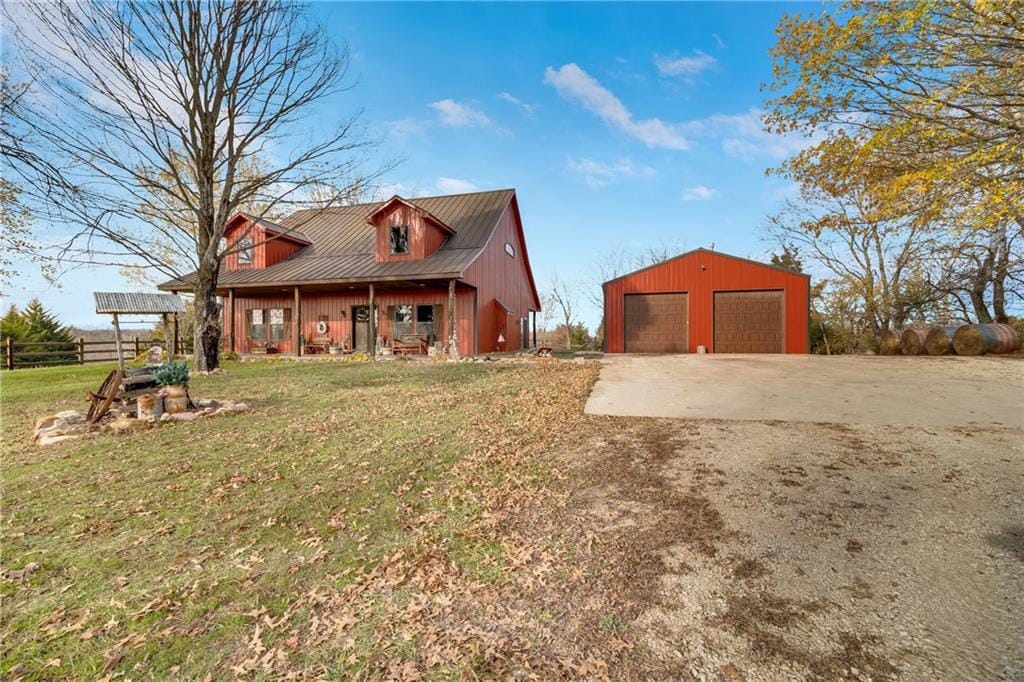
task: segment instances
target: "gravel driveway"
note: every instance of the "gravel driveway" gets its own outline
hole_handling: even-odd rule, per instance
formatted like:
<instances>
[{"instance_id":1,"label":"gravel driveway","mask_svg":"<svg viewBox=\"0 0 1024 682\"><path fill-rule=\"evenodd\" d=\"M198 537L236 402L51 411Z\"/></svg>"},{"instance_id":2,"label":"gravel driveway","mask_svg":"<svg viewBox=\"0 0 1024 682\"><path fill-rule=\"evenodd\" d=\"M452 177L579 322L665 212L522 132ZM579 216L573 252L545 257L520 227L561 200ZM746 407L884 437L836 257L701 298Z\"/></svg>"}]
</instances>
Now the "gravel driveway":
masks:
<instances>
[{"instance_id":1,"label":"gravel driveway","mask_svg":"<svg viewBox=\"0 0 1024 682\"><path fill-rule=\"evenodd\" d=\"M1024 427L1024 357L906 357L782 355L692 355L608 355L585 411L591 414L625 416L781 420L839 423L904 424L941 426L974 425Z\"/></svg>"},{"instance_id":2,"label":"gravel driveway","mask_svg":"<svg viewBox=\"0 0 1024 682\"><path fill-rule=\"evenodd\" d=\"M773 419L647 419L592 416L593 436L570 457L587 483L575 496L573 513L588 520L607 563L607 574L626 577L616 591L627 596L623 610L630 615L624 637L637 643L632 666L620 676L648 679L776 680L793 679L1024 680L1024 435L1020 427L973 424L810 423ZM990 363L1012 381L1021 364ZM904 418L899 399L890 410Z\"/></svg>"}]
</instances>

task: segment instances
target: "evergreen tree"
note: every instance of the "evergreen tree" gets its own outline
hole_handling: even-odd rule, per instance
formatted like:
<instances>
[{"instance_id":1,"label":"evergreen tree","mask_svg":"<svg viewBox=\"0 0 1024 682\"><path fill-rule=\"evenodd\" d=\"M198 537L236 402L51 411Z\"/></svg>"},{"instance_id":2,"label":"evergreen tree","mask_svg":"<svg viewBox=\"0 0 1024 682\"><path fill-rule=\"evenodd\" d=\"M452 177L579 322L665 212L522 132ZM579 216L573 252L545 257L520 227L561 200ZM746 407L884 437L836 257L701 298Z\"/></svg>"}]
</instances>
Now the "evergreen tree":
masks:
<instances>
[{"instance_id":1,"label":"evergreen tree","mask_svg":"<svg viewBox=\"0 0 1024 682\"><path fill-rule=\"evenodd\" d=\"M52 342L68 343L74 340L73 336L67 327L63 326L52 313L46 310L38 299L33 299L28 302L21 316L27 329L26 340Z\"/></svg>"},{"instance_id":2,"label":"evergreen tree","mask_svg":"<svg viewBox=\"0 0 1024 682\"><path fill-rule=\"evenodd\" d=\"M21 313L16 306L11 304L6 313L0 320L0 337L4 340L9 338L16 342L26 340L28 333L28 327Z\"/></svg>"}]
</instances>

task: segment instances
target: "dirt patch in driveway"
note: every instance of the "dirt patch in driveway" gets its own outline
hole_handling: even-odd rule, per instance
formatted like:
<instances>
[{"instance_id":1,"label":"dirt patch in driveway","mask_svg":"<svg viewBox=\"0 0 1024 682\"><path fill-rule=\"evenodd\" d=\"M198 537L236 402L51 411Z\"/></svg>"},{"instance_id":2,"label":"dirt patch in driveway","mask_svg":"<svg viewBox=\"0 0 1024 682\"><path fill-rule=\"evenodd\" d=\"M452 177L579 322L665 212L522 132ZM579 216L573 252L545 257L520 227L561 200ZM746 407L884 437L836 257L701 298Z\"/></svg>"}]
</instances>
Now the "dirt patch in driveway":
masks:
<instances>
[{"instance_id":1,"label":"dirt patch in driveway","mask_svg":"<svg viewBox=\"0 0 1024 682\"><path fill-rule=\"evenodd\" d=\"M596 569L605 588L616 595L615 614L622 639L633 647L611 676L666 679L895 678L1019 679L1024 669L1024 513L1018 497L1024 486L1024 433L1016 429L955 429L746 422L594 418L591 438L569 456L586 485L574 494L566 513L589 525Z\"/></svg>"}]
</instances>

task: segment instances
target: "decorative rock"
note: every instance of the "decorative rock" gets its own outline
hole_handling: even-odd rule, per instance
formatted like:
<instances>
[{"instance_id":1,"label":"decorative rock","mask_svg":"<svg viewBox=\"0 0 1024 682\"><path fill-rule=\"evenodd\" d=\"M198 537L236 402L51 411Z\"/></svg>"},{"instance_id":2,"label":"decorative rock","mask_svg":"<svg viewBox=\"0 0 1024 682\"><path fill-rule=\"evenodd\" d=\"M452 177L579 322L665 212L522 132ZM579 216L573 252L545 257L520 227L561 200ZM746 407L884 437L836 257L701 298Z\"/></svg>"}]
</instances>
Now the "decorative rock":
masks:
<instances>
[{"instance_id":1,"label":"decorative rock","mask_svg":"<svg viewBox=\"0 0 1024 682\"><path fill-rule=\"evenodd\" d=\"M124 417L118 417L106 427L110 430L118 435L136 430L145 428L147 423L135 419L131 419Z\"/></svg>"},{"instance_id":2,"label":"decorative rock","mask_svg":"<svg viewBox=\"0 0 1024 682\"><path fill-rule=\"evenodd\" d=\"M65 434L59 435L40 434L35 437L35 442L40 446L45 446L61 442L78 438L81 434Z\"/></svg>"},{"instance_id":3,"label":"decorative rock","mask_svg":"<svg viewBox=\"0 0 1024 682\"><path fill-rule=\"evenodd\" d=\"M74 410L65 410L56 414L55 416L66 421L66 422L74 424L80 423L84 423L86 419L86 413Z\"/></svg>"},{"instance_id":4,"label":"decorative rock","mask_svg":"<svg viewBox=\"0 0 1024 682\"><path fill-rule=\"evenodd\" d=\"M172 421L187 422L196 420L202 416L200 413L196 412L178 412L180 413L166 414L161 418L161 422L165 420Z\"/></svg>"},{"instance_id":5,"label":"decorative rock","mask_svg":"<svg viewBox=\"0 0 1024 682\"><path fill-rule=\"evenodd\" d=\"M74 438L89 430L84 413L72 410L68 410L38 419L33 432L33 441L40 445L46 445Z\"/></svg>"},{"instance_id":6,"label":"decorative rock","mask_svg":"<svg viewBox=\"0 0 1024 682\"><path fill-rule=\"evenodd\" d=\"M86 413L74 410L68 410L40 418L36 423L33 433L33 442L42 446L73 439L102 428L118 435L146 428L151 425L151 421L136 419L127 408L120 408L120 413L112 409L107 419L116 414L116 418L102 426L86 422ZM208 417L246 412L252 408L244 402L205 399L196 401L197 410L169 414L165 412L158 420L162 422L189 422Z\"/></svg>"}]
</instances>

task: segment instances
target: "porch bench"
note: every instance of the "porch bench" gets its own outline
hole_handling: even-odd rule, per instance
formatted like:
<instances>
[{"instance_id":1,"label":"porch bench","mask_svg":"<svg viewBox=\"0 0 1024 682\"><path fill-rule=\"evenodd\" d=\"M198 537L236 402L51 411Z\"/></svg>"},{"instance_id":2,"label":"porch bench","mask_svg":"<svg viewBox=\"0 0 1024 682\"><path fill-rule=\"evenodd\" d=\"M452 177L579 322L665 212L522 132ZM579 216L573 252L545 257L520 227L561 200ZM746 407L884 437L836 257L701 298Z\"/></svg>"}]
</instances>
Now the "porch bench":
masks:
<instances>
[{"instance_id":1,"label":"porch bench","mask_svg":"<svg viewBox=\"0 0 1024 682\"><path fill-rule=\"evenodd\" d=\"M425 335L407 334L397 338L393 338L391 342L392 348L392 352L396 355L405 353L410 354L427 354L427 339Z\"/></svg>"}]
</instances>

